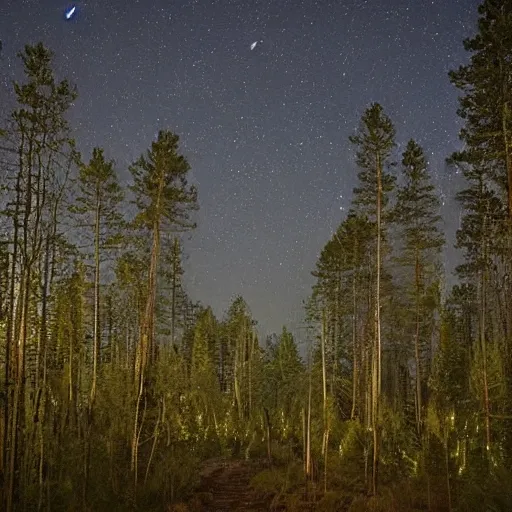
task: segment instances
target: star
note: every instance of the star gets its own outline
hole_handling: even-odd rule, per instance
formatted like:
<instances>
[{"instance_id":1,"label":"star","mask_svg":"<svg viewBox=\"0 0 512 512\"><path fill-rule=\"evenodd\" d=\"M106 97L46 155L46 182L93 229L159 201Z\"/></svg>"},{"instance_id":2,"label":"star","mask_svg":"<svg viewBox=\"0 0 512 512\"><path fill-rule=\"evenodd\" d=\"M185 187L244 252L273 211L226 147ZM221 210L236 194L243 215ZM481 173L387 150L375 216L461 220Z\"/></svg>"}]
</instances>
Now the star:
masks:
<instances>
[{"instance_id":1,"label":"star","mask_svg":"<svg viewBox=\"0 0 512 512\"><path fill-rule=\"evenodd\" d=\"M66 20L70 20L72 18L76 11L76 6L73 6L65 12L65 16Z\"/></svg>"},{"instance_id":2,"label":"star","mask_svg":"<svg viewBox=\"0 0 512 512\"><path fill-rule=\"evenodd\" d=\"M72 133L81 152L86 156L95 145L104 147L106 155L117 162L121 183L130 185L129 164L147 149L159 128L174 130L180 137L180 146L189 158L199 195L198 227L186 242L187 262L184 277L190 296L212 306L221 317L231 297L240 294L246 299L263 332L279 331L310 293L317 255L349 210L352 190L358 183L355 151L347 138L356 130L367 104L379 101L396 126L398 144L416 137L432 155L431 166L443 170L445 158L459 148L457 120L458 94L446 74L468 60L462 42L472 29L479 0L452 2L420 2L412 9L403 9L404 0L379 1L351 2L306 2L299 0L258 3L260 9L242 8L253 4L247 1L214 2L176 1L170 18L169 0L136 1L108 0L108 17L100 7L87 11L90 21L78 30L49 31L46 16L26 16L26 2L6 2L13 7L0 16L0 31L4 46L0 62L0 111L4 117L15 98L9 84L18 79L15 52L37 35L55 53L59 79L67 78L77 85L78 99L70 111ZM439 189L448 189L445 205L447 228L453 236L459 224L453 200L458 170L440 174ZM83 1L67 0L52 15L73 26L85 14ZM436 32L435 45L427 43ZM270 309L267 297L276 298ZM447 267L458 264L452 257Z\"/></svg>"}]
</instances>

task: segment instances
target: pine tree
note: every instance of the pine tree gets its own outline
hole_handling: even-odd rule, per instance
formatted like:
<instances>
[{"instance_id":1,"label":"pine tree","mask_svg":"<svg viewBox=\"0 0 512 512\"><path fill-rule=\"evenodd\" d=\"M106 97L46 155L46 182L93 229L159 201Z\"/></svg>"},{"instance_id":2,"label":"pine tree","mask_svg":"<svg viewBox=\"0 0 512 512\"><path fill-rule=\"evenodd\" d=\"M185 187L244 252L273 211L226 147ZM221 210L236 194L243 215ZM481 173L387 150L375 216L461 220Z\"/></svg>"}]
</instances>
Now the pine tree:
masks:
<instances>
[{"instance_id":1,"label":"pine tree","mask_svg":"<svg viewBox=\"0 0 512 512\"><path fill-rule=\"evenodd\" d=\"M492 180L504 193L504 202L507 206L509 217L512 221L512 107L510 103L512 95L512 85L510 79L512 75L512 3L508 0L485 0L479 7L478 35L464 41L464 48L471 53L470 63L450 72L450 81L465 94L460 99L460 108L458 112L465 124L460 135L467 148L456 155L457 161L472 164L485 164L490 167Z\"/></svg>"},{"instance_id":2,"label":"pine tree","mask_svg":"<svg viewBox=\"0 0 512 512\"><path fill-rule=\"evenodd\" d=\"M12 163L7 181L14 184L6 213L11 222L9 286L6 337L6 362L5 369L6 399L4 405L3 471L7 478L4 507L9 512L15 505L15 477L21 463L17 458L19 442L26 435L28 439L32 437L34 426L26 422L25 407L32 402L28 396L40 396L40 382L42 355L46 350L47 335L48 295L51 285L50 271L57 241L57 225L69 169L65 160L73 161L74 151L65 114L76 96L76 92L67 80L57 81L52 68L53 53L40 43L33 46L27 45L19 55L23 63L26 80L24 84L14 83L14 90L19 107L12 113L10 122L5 131L5 151L17 157ZM26 375L28 351L35 352L32 375ZM26 454L31 456L32 442L22 443ZM25 483L35 478L35 474L26 475ZM39 307L42 311L42 318L34 313ZM38 390L29 394L31 384ZM55 172L62 165L61 173Z\"/></svg>"},{"instance_id":3,"label":"pine tree","mask_svg":"<svg viewBox=\"0 0 512 512\"><path fill-rule=\"evenodd\" d=\"M300 378L303 373L303 367L294 338L290 332L284 326L278 339L275 351L274 357L270 364L274 373L273 383L274 391L276 394L276 401L274 410L276 414L275 419L280 418L281 434L285 439L291 432L289 431L298 425L299 418L298 414L301 401L301 385Z\"/></svg>"},{"instance_id":4,"label":"pine tree","mask_svg":"<svg viewBox=\"0 0 512 512\"><path fill-rule=\"evenodd\" d=\"M233 406L233 425L235 441L234 452L238 453L245 435L244 427L249 424L253 412L252 401L253 397L254 365L257 356L258 342L255 330L256 323L253 319L247 304L242 297L238 296L232 302L228 310L222 326L223 336L221 347L221 365L222 371L221 375L222 389L231 395Z\"/></svg>"},{"instance_id":5,"label":"pine tree","mask_svg":"<svg viewBox=\"0 0 512 512\"><path fill-rule=\"evenodd\" d=\"M178 338L179 330L181 330L181 341L179 345L182 351L184 347L183 345L184 317L185 309L188 298L183 286L183 277L184 273L183 264L183 249L182 242L178 236L173 237L169 247L163 256L163 266L162 277L165 279L162 287L165 295L165 306L168 310L169 337L171 346L177 346L176 342Z\"/></svg>"},{"instance_id":6,"label":"pine tree","mask_svg":"<svg viewBox=\"0 0 512 512\"><path fill-rule=\"evenodd\" d=\"M97 389L98 370L101 341L100 308L101 263L106 251L114 245L119 236L122 223L122 217L119 212L119 206L123 198L123 194L114 169L114 162L105 160L103 149L94 147L92 157L87 165L81 165L78 179L79 195L76 199L76 204L71 209L80 216L87 233L92 239L93 251L94 279L94 302L92 348L92 372L88 410L88 421L84 483L84 502L86 502L90 463L89 459L93 410Z\"/></svg>"},{"instance_id":7,"label":"pine tree","mask_svg":"<svg viewBox=\"0 0 512 512\"><path fill-rule=\"evenodd\" d=\"M400 238L403 244L399 261L409 272L406 278L407 291L413 305L413 332L409 331L414 340L415 380L415 404L417 433L421 436L423 418L423 398L428 377L424 353L428 353L434 325L434 310L438 301L439 288L440 254L444 243L444 239L439 229L439 223L441 219L439 214L440 202L435 193L435 188L430 179L427 162L422 149L415 141L410 140L403 154L402 167L404 183L398 190L395 210L399 228Z\"/></svg>"},{"instance_id":8,"label":"pine tree","mask_svg":"<svg viewBox=\"0 0 512 512\"><path fill-rule=\"evenodd\" d=\"M105 161L104 152L101 148L94 148L92 156L88 164L80 167L78 182L80 195L76 199L76 206L72 206L72 211L80 215L83 226L87 228L88 234L92 240L94 267L94 309L93 332L93 366L90 399L90 408L94 402L95 397L99 355L101 340L100 311L100 290L101 278L100 271L103 252L113 246L119 237L122 224L122 217L119 211L119 206L123 198L123 194L114 169L114 161Z\"/></svg>"},{"instance_id":9,"label":"pine tree","mask_svg":"<svg viewBox=\"0 0 512 512\"><path fill-rule=\"evenodd\" d=\"M116 262L115 271L116 281L116 306L119 313L119 319L118 328L121 334L123 341L123 355L127 366L132 363L133 349L138 343L138 335L144 313L144 306L147 300L147 283L148 259L144 253L135 249L126 252L120 256ZM131 315L121 314L126 311L130 311Z\"/></svg>"},{"instance_id":10,"label":"pine tree","mask_svg":"<svg viewBox=\"0 0 512 512\"><path fill-rule=\"evenodd\" d=\"M329 360L329 372L336 369L337 363L340 359L352 361L352 401L350 415L353 419L357 415L366 422L363 394L368 392L365 385L367 378L362 371L367 346L363 340L368 337L363 334L368 313L366 291L370 286L370 275L368 271L370 264L373 228L367 218L351 211L322 250L313 275L317 280L313 290L313 299L325 304L328 315L336 314L335 320L328 320L328 325L336 335L334 345L327 350L332 356ZM336 398L341 402L345 393L340 387L342 377L335 370L336 376L330 379L335 386L332 392L340 395ZM319 304L316 309L321 309Z\"/></svg>"},{"instance_id":11,"label":"pine tree","mask_svg":"<svg viewBox=\"0 0 512 512\"><path fill-rule=\"evenodd\" d=\"M151 144L151 148L134 163L130 169L135 183L131 188L135 196L135 204L139 210L134 222L134 226L149 233L151 237L150 262L148 276L148 293L141 326L135 365L135 381L138 390L132 444L132 470L134 474L135 488L137 486L138 436L139 424L139 409L145 386L145 372L149 360L154 358L155 345L154 340L155 315L157 291L157 277L160 254L161 239L163 234L170 231L184 231L192 229L196 226L190 219L191 212L197 209L197 196L196 187L188 185L187 176L190 167L186 158L178 153L179 137L169 131L160 131L157 140Z\"/></svg>"},{"instance_id":12,"label":"pine tree","mask_svg":"<svg viewBox=\"0 0 512 512\"><path fill-rule=\"evenodd\" d=\"M463 150L453 155L451 160L463 173L470 186L458 195L465 214L458 236L458 245L465 250L465 264L459 268L459 274L465 281L477 283L474 299L478 305L477 320L478 332L473 341L478 352L482 376L482 405L485 421L485 443L489 452L493 435L491 420L494 408L502 409L507 416L512 410L511 400L496 403L491 397L488 370L489 353L502 353L505 370L504 376L509 396L512 391L512 347L509 334L512 330L512 284L508 278L512 272L512 82L512 3L507 0L484 0L479 8L478 31L475 36L466 40L464 46L471 56L469 63L450 73L451 82L463 92L458 113L464 123L460 136L465 145ZM512 461L512 437L508 438L508 459Z\"/></svg>"},{"instance_id":13,"label":"pine tree","mask_svg":"<svg viewBox=\"0 0 512 512\"><path fill-rule=\"evenodd\" d=\"M482 380L484 401L483 406L485 418L486 444L490 449L491 437L491 405L489 399L489 387L487 373L487 350L489 327L488 317L490 312L489 304L491 303L490 275L494 267L492 253L496 254L495 246L501 240L499 226L493 221L502 214L502 205L497 197L495 192L490 184L489 175L485 167L476 165L463 168L469 187L458 193L457 197L465 213L462 219L461 226L457 233L457 247L463 249L465 262L457 267L457 272L463 282L477 285L472 296L476 309L477 334L473 339L469 337L468 342L480 345L483 380Z\"/></svg>"},{"instance_id":14,"label":"pine tree","mask_svg":"<svg viewBox=\"0 0 512 512\"><path fill-rule=\"evenodd\" d=\"M217 419L219 415L218 407L220 396L220 388L215 369L215 348L219 334L218 323L211 309L207 308L199 314L194 330L194 336L191 359L190 382L192 399L195 405L196 417L199 423L198 427L204 435L212 428L218 431Z\"/></svg>"},{"instance_id":15,"label":"pine tree","mask_svg":"<svg viewBox=\"0 0 512 512\"><path fill-rule=\"evenodd\" d=\"M381 390L381 371L382 351L381 328L381 280L383 257L383 244L385 240L386 222L389 218L386 211L390 192L394 189L395 178L386 171L391 163L391 153L395 145L395 130L391 121L384 113L382 107L378 104L372 104L363 114L360 127L357 135L351 136L350 141L357 147L356 162L361 170L358 175L360 186L354 189L354 205L361 213L366 214L370 221L374 223L375 243L375 254L374 343L372 351L372 403L371 410L373 441L373 455L372 490L374 495L377 491L377 473L379 457L379 410Z\"/></svg>"}]
</instances>

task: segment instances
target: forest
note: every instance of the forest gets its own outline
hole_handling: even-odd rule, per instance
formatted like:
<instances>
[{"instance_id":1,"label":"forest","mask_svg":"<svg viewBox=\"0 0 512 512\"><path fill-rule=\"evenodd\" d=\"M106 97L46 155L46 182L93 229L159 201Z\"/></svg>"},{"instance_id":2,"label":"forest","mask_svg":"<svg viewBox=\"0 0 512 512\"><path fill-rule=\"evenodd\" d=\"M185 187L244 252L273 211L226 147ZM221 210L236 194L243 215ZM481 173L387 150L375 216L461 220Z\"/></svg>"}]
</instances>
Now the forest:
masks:
<instances>
[{"instance_id":1,"label":"forest","mask_svg":"<svg viewBox=\"0 0 512 512\"><path fill-rule=\"evenodd\" d=\"M463 175L465 185L455 196L462 213L456 240L447 240L442 228L439 196L424 149L411 137L399 155L394 124L379 102L368 105L351 140L359 173L348 214L322 249L313 274L315 283L303 306L308 345L300 350L290 329L259 340L256 321L243 297L235 297L222 318L217 318L210 307L190 299L185 288L183 237L193 231L201 194L190 182L190 166L174 132L164 129L128 170L132 184L123 189L107 148L95 148L90 155L80 154L67 116L79 92L67 79L55 77L52 51L41 43L27 46L19 53L25 71L24 81L12 84L16 107L0 128L0 508L5 511L116 510L179 511L221 510L215 482L208 487L203 481L206 469L244 471L254 504L224 500L224 510L419 511L511 511L512 505L512 3L500 0L485 0L479 9L478 32L463 43L469 59L447 77L459 91L460 151L447 156L447 171ZM455 244L460 256L455 285L448 289L442 258L447 244Z\"/></svg>"}]
</instances>

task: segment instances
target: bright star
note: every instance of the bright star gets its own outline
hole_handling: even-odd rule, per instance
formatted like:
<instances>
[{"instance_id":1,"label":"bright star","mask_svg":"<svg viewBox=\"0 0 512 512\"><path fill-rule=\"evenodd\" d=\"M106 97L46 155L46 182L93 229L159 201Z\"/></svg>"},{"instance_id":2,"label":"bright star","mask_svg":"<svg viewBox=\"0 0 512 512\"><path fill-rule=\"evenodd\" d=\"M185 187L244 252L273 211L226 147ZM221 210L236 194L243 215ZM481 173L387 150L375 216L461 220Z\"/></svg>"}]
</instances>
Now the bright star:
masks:
<instances>
[{"instance_id":1,"label":"bright star","mask_svg":"<svg viewBox=\"0 0 512 512\"><path fill-rule=\"evenodd\" d=\"M71 18L74 14L76 10L76 6L74 6L67 11L66 10L65 16L67 20L71 19Z\"/></svg>"}]
</instances>

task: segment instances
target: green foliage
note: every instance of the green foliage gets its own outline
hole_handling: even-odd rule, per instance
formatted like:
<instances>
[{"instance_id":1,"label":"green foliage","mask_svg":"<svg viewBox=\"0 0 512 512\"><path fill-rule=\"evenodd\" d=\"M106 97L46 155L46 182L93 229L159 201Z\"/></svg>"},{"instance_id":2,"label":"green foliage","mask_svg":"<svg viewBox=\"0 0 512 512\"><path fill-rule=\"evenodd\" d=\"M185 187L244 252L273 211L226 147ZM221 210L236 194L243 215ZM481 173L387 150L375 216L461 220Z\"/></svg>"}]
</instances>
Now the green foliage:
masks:
<instances>
[{"instance_id":1,"label":"green foliage","mask_svg":"<svg viewBox=\"0 0 512 512\"><path fill-rule=\"evenodd\" d=\"M428 261L427 256L433 257L429 252L433 252L434 256L438 255L444 244L444 238L439 229L439 225L441 218L439 214L440 201L435 193L435 188L430 179L427 163L423 150L414 140L410 140L402 156L403 175L404 183L398 190L395 211L396 220L400 223L401 235L404 245L404 258L409 262L414 261L417 251L421 251L422 259Z\"/></svg>"},{"instance_id":2,"label":"green foliage","mask_svg":"<svg viewBox=\"0 0 512 512\"><path fill-rule=\"evenodd\" d=\"M450 73L451 82L461 91L459 114L464 123L460 136L465 145L463 150L452 155L451 162L462 171L468 186L457 195L465 212L457 238L458 246L464 250L465 262L457 269L460 277L467 286L467 304L464 311L467 315L461 323L464 327L468 345L470 362L467 367L471 382L466 398L478 419L471 422L485 435L486 450L480 454L486 466L502 459L497 453L506 454L504 459L512 460L512 445L507 432L510 428L491 418L496 410L509 417L511 410L510 393L512 389L512 359L502 355L510 353L510 314L503 313L500 320L495 316L497 311L511 311L510 264L512 201L512 148L511 144L512 114L510 107L510 77L512 70L512 4L503 0L484 0L479 8L478 30L475 36L466 40L463 47L471 54L469 63Z\"/></svg>"},{"instance_id":3,"label":"green foliage","mask_svg":"<svg viewBox=\"0 0 512 512\"><path fill-rule=\"evenodd\" d=\"M300 413L303 400L303 368L293 336L284 326L282 332L276 343L267 354L267 361L264 367L264 378L262 384L262 404L270 413L270 420L274 436L283 441L300 435L296 428L300 423Z\"/></svg>"},{"instance_id":4,"label":"green foliage","mask_svg":"<svg viewBox=\"0 0 512 512\"><path fill-rule=\"evenodd\" d=\"M322 512L336 512L342 510L346 510L350 504L352 500L351 496L346 494L347 493L337 491L337 492L330 491L330 492L325 493L323 497L319 501L315 503L315 511Z\"/></svg>"},{"instance_id":5,"label":"green foliage","mask_svg":"<svg viewBox=\"0 0 512 512\"><path fill-rule=\"evenodd\" d=\"M120 230L123 226L122 217L119 211L120 204L124 198L124 194L118 182L114 167L114 162L105 160L103 149L94 147L92 157L87 165L82 164L79 171L78 184L80 195L75 199L76 203L70 206L71 211L80 216L81 227L86 227L92 243L97 229L101 249L111 247L119 241Z\"/></svg>"},{"instance_id":6,"label":"green foliage","mask_svg":"<svg viewBox=\"0 0 512 512\"><path fill-rule=\"evenodd\" d=\"M77 96L75 88L66 80L56 82L52 67L53 53L40 42L35 45L26 45L23 52L18 53L18 57L22 60L27 81L25 84L14 83L14 89L17 101L22 108L13 114L13 118L21 125L28 123L40 127L35 131L51 134L55 136L67 130L68 124L63 115L69 108ZM49 137L48 145L57 143L59 139ZM40 124L41 119L45 120L44 124Z\"/></svg>"},{"instance_id":7,"label":"green foliage","mask_svg":"<svg viewBox=\"0 0 512 512\"><path fill-rule=\"evenodd\" d=\"M369 219L375 220L377 204L377 195L381 193L382 207L385 208L389 200L389 194L395 187L395 178L386 171L391 164L390 159L392 151L395 145L395 129L390 119L384 112L380 104L374 102L364 113L361 120L361 125L357 134L350 137L350 141L357 147L356 162L361 170L358 175L360 185L354 189L354 204L358 211L367 215ZM381 173L381 183L382 189L378 191L376 175L378 169Z\"/></svg>"},{"instance_id":8,"label":"green foliage","mask_svg":"<svg viewBox=\"0 0 512 512\"><path fill-rule=\"evenodd\" d=\"M300 487L304 480L302 468L298 462L293 462L288 465L277 468L265 469L252 478L251 485L257 492L265 496L283 495L295 491Z\"/></svg>"},{"instance_id":9,"label":"green foliage","mask_svg":"<svg viewBox=\"0 0 512 512\"><path fill-rule=\"evenodd\" d=\"M512 509L512 475L511 471L503 467L498 467L489 474L482 474L482 471L474 471L465 473L460 484L460 509L470 512L475 512L483 510L491 512L505 512Z\"/></svg>"},{"instance_id":10,"label":"green foliage","mask_svg":"<svg viewBox=\"0 0 512 512\"><path fill-rule=\"evenodd\" d=\"M378 496L357 496L348 508L348 512L365 512L370 510L376 512L419 512L425 509L425 504L420 502L419 504L415 503L415 497L411 492L411 486L407 483L401 482L391 487L383 487Z\"/></svg>"},{"instance_id":11,"label":"green foliage","mask_svg":"<svg viewBox=\"0 0 512 512\"><path fill-rule=\"evenodd\" d=\"M471 282L474 278L475 274L489 268L492 254L501 252L498 242L501 238L500 233L501 229L499 219L504 217L504 211L503 206L494 188L489 182L490 178L488 169L479 164L473 166L465 167L464 174L469 187L457 193L457 197L465 213L462 219L460 228L457 232L457 247L464 250L465 263L458 266L457 271L462 278Z\"/></svg>"},{"instance_id":12,"label":"green foliage","mask_svg":"<svg viewBox=\"0 0 512 512\"><path fill-rule=\"evenodd\" d=\"M463 94L460 98L460 107L458 113L465 123L460 135L466 146L464 150L454 155L454 159L457 163L469 165L467 172L471 173L471 167L485 165L493 182L503 190L510 187L510 175L507 179L507 159L511 154L509 134L512 127L512 112L509 105L510 86L509 78L512 72L512 7L507 0L484 0L479 8L478 33L464 42L464 47L471 55L469 64L461 66L456 70L450 72L450 80Z\"/></svg>"},{"instance_id":13,"label":"green foliage","mask_svg":"<svg viewBox=\"0 0 512 512\"><path fill-rule=\"evenodd\" d=\"M134 184L131 189L135 196L135 203L139 211L135 220L135 226L152 229L155 223L159 224L165 220L173 230L184 230L194 228L195 224L189 220L190 212L197 209L197 192L195 186L189 186L187 182L187 174L190 168L187 159L178 153L178 147L179 137L171 132L161 130L158 134L157 140L153 142L146 155L142 155L130 168L134 180Z\"/></svg>"}]
</instances>

